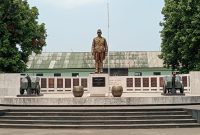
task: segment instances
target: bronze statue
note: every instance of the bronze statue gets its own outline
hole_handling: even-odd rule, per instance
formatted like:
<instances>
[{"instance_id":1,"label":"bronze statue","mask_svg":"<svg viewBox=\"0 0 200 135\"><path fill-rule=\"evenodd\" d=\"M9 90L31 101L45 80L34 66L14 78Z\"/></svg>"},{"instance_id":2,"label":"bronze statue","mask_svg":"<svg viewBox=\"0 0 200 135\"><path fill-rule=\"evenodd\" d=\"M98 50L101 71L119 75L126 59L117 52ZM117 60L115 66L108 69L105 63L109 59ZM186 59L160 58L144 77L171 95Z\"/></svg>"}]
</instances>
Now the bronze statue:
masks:
<instances>
[{"instance_id":1,"label":"bronze statue","mask_svg":"<svg viewBox=\"0 0 200 135\"><path fill-rule=\"evenodd\" d=\"M107 43L105 38L100 35L102 35L102 31L99 29L98 28L97 33L98 36L93 39L92 48L92 54L94 58L95 62L95 73L102 73L103 71L103 61L105 58L106 55L107 57L108 50Z\"/></svg>"}]
</instances>

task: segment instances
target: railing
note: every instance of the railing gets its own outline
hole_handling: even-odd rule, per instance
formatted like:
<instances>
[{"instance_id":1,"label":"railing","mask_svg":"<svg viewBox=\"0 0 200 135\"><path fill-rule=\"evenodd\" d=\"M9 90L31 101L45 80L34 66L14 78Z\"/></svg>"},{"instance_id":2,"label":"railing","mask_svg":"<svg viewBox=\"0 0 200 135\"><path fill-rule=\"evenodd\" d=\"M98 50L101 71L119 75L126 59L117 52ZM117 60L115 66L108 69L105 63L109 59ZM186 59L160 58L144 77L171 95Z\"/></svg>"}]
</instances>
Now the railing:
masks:
<instances>
[{"instance_id":1,"label":"railing","mask_svg":"<svg viewBox=\"0 0 200 135\"><path fill-rule=\"evenodd\" d=\"M120 85L124 88L124 92L131 92L136 93L134 92L143 93L143 92L150 93L157 92L161 93L163 90L163 88L162 87L164 82L163 79L164 76L110 76L109 79L109 86L111 87L114 85ZM88 81L88 77L41 77L40 82L41 88L41 92L44 93L62 93L71 92L74 86L80 85L83 86L85 91L88 91L88 83L91 83L89 82ZM184 90L186 93L190 93L190 78L189 74L185 74L183 75L179 75L182 77L182 81L184 86Z\"/></svg>"}]
</instances>

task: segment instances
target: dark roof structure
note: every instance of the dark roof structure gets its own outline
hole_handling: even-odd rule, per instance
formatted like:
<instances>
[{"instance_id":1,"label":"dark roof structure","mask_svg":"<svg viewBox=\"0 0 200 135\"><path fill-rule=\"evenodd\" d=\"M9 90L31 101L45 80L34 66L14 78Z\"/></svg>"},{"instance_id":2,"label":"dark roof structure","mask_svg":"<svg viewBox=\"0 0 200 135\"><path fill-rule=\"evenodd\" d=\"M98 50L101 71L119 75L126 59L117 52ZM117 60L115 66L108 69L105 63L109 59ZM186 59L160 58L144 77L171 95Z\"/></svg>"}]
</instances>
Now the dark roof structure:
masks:
<instances>
[{"instance_id":1,"label":"dark roof structure","mask_svg":"<svg viewBox=\"0 0 200 135\"><path fill-rule=\"evenodd\" d=\"M67 69L74 68L94 68L94 61L91 53L89 52L43 52L42 54L38 54L38 55L33 54L29 57L29 61L27 65L29 69L60 69L69 68ZM110 63L109 66L111 68L146 68L159 67L163 67L163 61L157 56L159 56L161 52L157 51L122 51L118 52L110 52L109 55L109 62L108 59L108 55L104 61L104 67L107 68L108 66L108 62Z\"/></svg>"}]
</instances>

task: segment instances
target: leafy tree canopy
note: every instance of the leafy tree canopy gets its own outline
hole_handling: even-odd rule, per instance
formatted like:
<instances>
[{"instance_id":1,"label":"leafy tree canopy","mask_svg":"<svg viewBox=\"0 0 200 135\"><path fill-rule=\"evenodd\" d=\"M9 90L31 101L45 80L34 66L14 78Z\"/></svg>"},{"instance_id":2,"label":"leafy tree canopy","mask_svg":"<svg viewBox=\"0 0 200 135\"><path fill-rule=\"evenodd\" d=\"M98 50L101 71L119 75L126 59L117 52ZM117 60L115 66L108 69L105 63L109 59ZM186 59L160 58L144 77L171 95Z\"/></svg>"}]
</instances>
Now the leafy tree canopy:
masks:
<instances>
[{"instance_id":1,"label":"leafy tree canopy","mask_svg":"<svg viewBox=\"0 0 200 135\"><path fill-rule=\"evenodd\" d=\"M161 26L163 26L163 30L161 32L162 43L161 46L161 58L163 59L165 67L170 67L174 70L178 70L182 73L188 73L189 71L196 70L200 70L200 0L165 0L165 5L162 11L164 18L163 22L161 22Z\"/></svg>"},{"instance_id":2,"label":"leafy tree canopy","mask_svg":"<svg viewBox=\"0 0 200 135\"><path fill-rule=\"evenodd\" d=\"M40 24L37 21L39 13L38 14L38 9L35 7L30 8L29 3L25 0L0 0L0 71L2 72L13 73L17 73L25 71L27 68L26 64L28 61L28 57L33 53L31 52L37 53L35 54L41 53L42 49L46 44L45 40L46 38L46 32L45 25L44 23Z\"/></svg>"}]
</instances>

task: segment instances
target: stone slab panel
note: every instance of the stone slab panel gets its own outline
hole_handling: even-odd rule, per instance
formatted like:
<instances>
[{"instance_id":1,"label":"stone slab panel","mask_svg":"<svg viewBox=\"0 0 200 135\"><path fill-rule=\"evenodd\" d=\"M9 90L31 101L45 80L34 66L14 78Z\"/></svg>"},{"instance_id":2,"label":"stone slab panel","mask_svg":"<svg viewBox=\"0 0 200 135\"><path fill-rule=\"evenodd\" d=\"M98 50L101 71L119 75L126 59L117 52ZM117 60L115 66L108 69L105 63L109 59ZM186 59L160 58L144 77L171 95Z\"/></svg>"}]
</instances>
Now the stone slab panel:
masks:
<instances>
[{"instance_id":1,"label":"stone slab panel","mask_svg":"<svg viewBox=\"0 0 200 135\"><path fill-rule=\"evenodd\" d=\"M190 73L190 82L191 94L200 94L200 72L198 71L193 71L191 72Z\"/></svg>"},{"instance_id":2,"label":"stone slab panel","mask_svg":"<svg viewBox=\"0 0 200 135\"><path fill-rule=\"evenodd\" d=\"M19 94L20 86L20 74L0 74L0 96L17 96L15 95Z\"/></svg>"}]
</instances>

